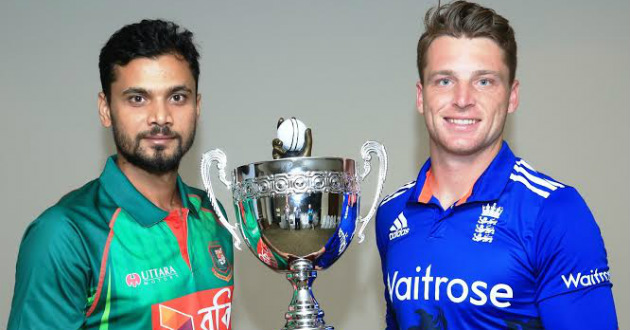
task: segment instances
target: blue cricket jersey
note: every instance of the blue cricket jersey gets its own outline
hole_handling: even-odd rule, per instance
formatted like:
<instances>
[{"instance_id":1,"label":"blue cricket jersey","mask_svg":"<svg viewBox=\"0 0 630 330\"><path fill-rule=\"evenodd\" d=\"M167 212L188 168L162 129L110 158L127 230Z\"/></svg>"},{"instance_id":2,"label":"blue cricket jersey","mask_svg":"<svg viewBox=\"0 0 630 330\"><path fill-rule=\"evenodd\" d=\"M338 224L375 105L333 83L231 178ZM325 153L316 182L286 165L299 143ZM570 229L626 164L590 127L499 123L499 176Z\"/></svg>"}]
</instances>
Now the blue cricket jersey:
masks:
<instances>
[{"instance_id":1,"label":"blue cricket jersey","mask_svg":"<svg viewBox=\"0 0 630 330\"><path fill-rule=\"evenodd\" d=\"M377 244L381 258L387 308L387 329L417 330L422 329L618 329L611 289L610 276L606 253L600 231L588 207L576 190L536 171L524 161L516 157L504 141L500 151L466 196L445 210L433 195L427 179L431 176L430 159L423 166L416 181L407 184L383 200L378 210L376 221Z\"/></svg>"}]
</instances>

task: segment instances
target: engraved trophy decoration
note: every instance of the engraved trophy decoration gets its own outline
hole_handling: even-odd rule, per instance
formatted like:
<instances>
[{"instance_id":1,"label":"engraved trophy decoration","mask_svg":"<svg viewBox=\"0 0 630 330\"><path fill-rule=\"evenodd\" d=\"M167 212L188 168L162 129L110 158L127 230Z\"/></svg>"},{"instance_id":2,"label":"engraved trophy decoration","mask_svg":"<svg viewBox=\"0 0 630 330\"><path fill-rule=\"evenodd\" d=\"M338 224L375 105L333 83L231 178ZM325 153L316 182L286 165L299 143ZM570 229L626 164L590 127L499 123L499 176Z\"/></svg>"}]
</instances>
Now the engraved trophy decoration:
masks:
<instances>
[{"instance_id":1,"label":"engraved trophy decoration","mask_svg":"<svg viewBox=\"0 0 630 330\"><path fill-rule=\"evenodd\" d=\"M281 118L278 124L278 138L274 140L274 160L257 162L239 166L233 171L231 180L227 180L225 170L227 163L226 155L219 149L210 150L203 155L201 163L201 173L203 182L212 206L220 221L232 234L236 248L240 250L241 240L236 233L239 229L247 245L257 258L273 270L285 273L294 290L292 299L285 317L286 323L283 330L303 329L334 330L324 322L324 313L312 293L311 286L317 275L317 270L323 270L331 266L345 251L353 238L359 224L358 234L360 244L364 239L364 231L370 219L374 216L387 171L387 155L384 147L378 142L368 141L360 148L363 161L363 172L357 176L354 159L327 157L310 157L312 140L310 130L300 121L294 118L285 121ZM210 179L211 166L217 164L219 179L232 193L235 212L237 220L235 225L229 224L219 208ZM372 154L376 154L379 161L379 171L375 197L366 217L360 217L360 183L370 174Z\"/></svg>"}]
</instances>

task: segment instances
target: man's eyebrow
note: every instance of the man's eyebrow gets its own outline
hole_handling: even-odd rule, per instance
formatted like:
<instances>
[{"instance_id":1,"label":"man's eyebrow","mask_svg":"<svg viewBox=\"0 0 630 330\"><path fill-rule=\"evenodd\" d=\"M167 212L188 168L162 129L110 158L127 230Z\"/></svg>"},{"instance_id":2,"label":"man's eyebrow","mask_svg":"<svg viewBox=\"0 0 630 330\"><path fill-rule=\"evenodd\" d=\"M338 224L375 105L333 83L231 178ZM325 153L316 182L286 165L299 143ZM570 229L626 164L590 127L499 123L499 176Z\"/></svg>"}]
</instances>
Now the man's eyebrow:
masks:
<instances>
[{"instance_id":1,"label":"man's eyebrow","mask_svg":"<svg viewBox=\"0 0 630 330\"><path fill-rule=\"evenodd\" d=\"M149 93L146 89L138 87L131 87L126 89L121 93L124 95L137 94L144 95L148 95Z\"/></svg>"},{"instance_id":2,"label":"man's eyebrow","mask_svg":"<svg viewBox=\"0 0 630 330\"><path fill-rule=\"evenodd\" d=\"M436 76L441 75L446 76L450 76L454 75L454 71L450 70L438 70L440 71L435 71L430 73L428 77L430 79Z\"/></svg>"},{"instance_id":3,"label":"man's eyebrow","mask_svg":"<svg viewBox=\"0 0 630 330\"><path fill-rule=\"evenodd\" d=\"M172 94L178 92L185 92L191 94L192 94L192 89L184 85L177 85L179 86L175 86L169 89L169 93L167 94Z\"/></svg>"},{"instance_id":4,"label":"man's eyebrow","mask_svg":"<svg viewBox=\"0 0 630 330\"><path fill-rule=\"evenodd\" d=\"M501 78L501 76L500 72L495 70L475 70L477 71L473 71L472 76L477 76L490 75ZM428 79L432 79L436 76L456 76L455 72L452 70L440 70L429 73Z\"/></svg>"},{"instance_id":5,"label":"man's eyebrow","mask_svg":"<svg viewBox=\"0 0 630 330\"><path fill-rule=\"evenodd\" d=\"M500 77L500 73L498 71L492 70L476 70L478 71L474 71L473 74L474 76L491 75Z\"/></svg>"}]
</instances>

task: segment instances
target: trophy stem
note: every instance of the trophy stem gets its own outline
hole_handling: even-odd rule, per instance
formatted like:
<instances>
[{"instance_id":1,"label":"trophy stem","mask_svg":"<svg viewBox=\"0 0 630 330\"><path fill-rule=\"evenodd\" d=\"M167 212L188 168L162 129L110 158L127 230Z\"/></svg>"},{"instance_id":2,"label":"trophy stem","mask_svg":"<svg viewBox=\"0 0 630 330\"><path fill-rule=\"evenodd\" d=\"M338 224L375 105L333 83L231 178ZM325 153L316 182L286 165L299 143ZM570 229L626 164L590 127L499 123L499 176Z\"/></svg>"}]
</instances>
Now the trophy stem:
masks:
<instances>
[{"instance_id":1,"label":"trophy stem","mask_svg":"<svg viewBox=\"0 0 630 330\"><path fill-rule=\"evenodd\" d=\"M319 305L312 292L312 284L317 276L317 271L313 270L313 266L311 261L301 258L290 262L290 271L287 275L287 278L291 283L294 289L292 300L289 306L289 310L285 315L286 323L283 330L334 330L333 326L326 326L324 319L324 312L319 307Z\"/></svg>"}]
</instances>

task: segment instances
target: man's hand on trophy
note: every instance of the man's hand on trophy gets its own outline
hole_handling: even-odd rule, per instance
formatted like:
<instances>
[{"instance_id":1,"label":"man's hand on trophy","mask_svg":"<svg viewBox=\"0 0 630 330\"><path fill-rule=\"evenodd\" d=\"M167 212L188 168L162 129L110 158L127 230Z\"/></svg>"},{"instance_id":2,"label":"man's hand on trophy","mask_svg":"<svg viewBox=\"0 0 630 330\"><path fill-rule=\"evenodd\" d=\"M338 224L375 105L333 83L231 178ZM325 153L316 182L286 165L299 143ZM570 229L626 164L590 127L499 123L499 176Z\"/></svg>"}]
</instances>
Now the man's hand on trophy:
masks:
<instances>
[{"instance_id":1,"label":"man's hand on trophy","mask_svg":"<svg viewBox=\"0 0 630 330\"><path fill-rule=\"evenodd\" d=\"M306 127L303 122L293 117L286 121L282 117L278 119L277 128L277 137L272 142L273 149L272 154L273 159L292 157L310 157L312 148L312 136L311 129Z\"/></svg>"}]
</instances>

